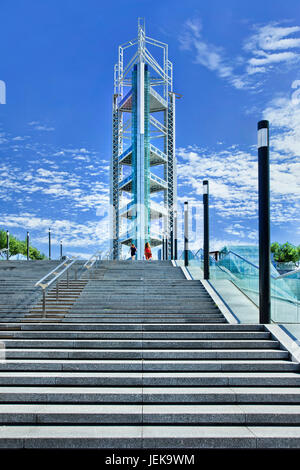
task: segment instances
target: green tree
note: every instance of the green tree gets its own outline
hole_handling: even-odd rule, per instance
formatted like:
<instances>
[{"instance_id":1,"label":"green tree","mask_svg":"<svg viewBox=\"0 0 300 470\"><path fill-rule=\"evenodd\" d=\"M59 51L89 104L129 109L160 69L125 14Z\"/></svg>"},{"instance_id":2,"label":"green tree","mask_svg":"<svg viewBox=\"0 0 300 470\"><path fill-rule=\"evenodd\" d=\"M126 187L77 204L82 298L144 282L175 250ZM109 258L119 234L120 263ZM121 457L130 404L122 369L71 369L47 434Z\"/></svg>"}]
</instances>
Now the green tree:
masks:
<instances>
[{"instance_id":1,"label":"green tree","mask_svg":"<svg viewBox=\"0 0 300 470\"><path fill-rule=\"evenodd\" d=\"M294 246L288 242L287 242L283 244L279 244L278 242L274 242L271 246L271 251L273 254L274 260L277 262L292 262L297 263L300 259L300 245L297 247Z\"/></svg>"},{"instance_id":2,"label":"green tree","mask_svg":"<svg viewBox=\"0 0 300 470\"><path fill-rule=\"evenodd\" d=\"M10 234L9 237L9 257L17 254L21 254L25 256L27 255L27 241L22 241ZM30 259L42 260L46 258L44 254L40 252L36 247L29 246L29 255ZM7 236L6 231L0 229L0 250L7 247Z\"/></svg>"}]
</instances>

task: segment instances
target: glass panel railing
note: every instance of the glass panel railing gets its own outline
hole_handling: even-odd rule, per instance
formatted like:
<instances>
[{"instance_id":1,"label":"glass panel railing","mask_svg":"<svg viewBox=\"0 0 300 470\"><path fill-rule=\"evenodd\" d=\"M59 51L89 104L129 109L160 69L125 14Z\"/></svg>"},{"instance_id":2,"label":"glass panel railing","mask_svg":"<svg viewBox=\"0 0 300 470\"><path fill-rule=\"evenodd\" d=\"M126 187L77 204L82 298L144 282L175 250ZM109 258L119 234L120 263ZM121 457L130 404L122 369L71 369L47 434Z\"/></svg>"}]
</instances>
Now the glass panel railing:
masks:
<instances>
[{"instance_id":1,"label":"glass panel railing","mask_svg":"<svg viewBox=\"0 0 300 470\"><path fill-rule=\"evenodd\" d=\"M272 286L271 306L272 314L272 320L276 322L285 323L300 323L300 269L296 270L271 280Z\"/></svg>"},{"instance_id":2,"label":"glass panel railing","mask_svg":"<svg viewBox=\"0 0 300 470\"><path fill-rule=\"evenodd\" d=\"M210 255L210 278L212 281L217 280L229 280L252 301L255 305L259 306L259 269L257 265L249 261L238 254L231 251L217 261ZM271 309L272 321L283 323L296 323L300 322L300 270L298 270L279 276L274 266L271 266ZM203 250L200 250L189 258L189 271L194 279L203 279Z\"/></svg>"},{"instance_id":3,"label":"glass panel railing","mask_svg":"<svg viewBox=\"0 0 300 470\"><path fill-rule=\"evenodd\" d=\"M254 264L246 260L242 257L232 252L230 252L216 264L225 272L230 280L241 290L257 305L259 300L259 272L258 267Z\"/></svg>"}]
</instances>

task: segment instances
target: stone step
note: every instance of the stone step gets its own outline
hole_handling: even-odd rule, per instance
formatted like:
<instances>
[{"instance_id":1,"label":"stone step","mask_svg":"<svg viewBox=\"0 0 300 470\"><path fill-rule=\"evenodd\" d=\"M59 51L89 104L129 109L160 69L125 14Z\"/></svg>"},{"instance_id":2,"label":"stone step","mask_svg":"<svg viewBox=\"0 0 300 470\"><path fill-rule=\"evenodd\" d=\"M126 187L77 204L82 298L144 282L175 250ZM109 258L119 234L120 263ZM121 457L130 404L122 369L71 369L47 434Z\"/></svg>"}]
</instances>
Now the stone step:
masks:
<instances>
[{"instance_id":1,"label":"stone step","mask_svg":"<svg viewBox=\"0 0 300 470\"><path fill-rule=\"evenodd\" d=\"M116 318L121 322L123 318L130 316L132 318L139 318L144 317L146 318L151 316L155 318L159 321L162 319L169 319L171 322L172 317L185 319L186 321L192 318L206 318L225 318L217 309L207 309L203 311L199 310L195 311L182 311L182 309L167 311L162 311L159 309L154 310L156 311L151 311L151 309L136 311L134 309L130 310L123 309L117 310L111 310L107 308L97 312L83 311L76 311L71 310L68 314L68 319L84 318L88 318L95 319L103 317Z\"/></svg>"},{"instance_id":2,"label":"stone step","mask_svg":"<svg viewBox=\"0 0 300 470\"><path fill-rule=\"evenodd\" d=\"M1 386L1 403L72 403L76 404L85 403L121 403L126 404L130 403L147 404L155 403L174 404L182 403L205 404L229 404L277 404L296 404L300 405L300 389L297 387L271 387L266 394L266 387L223 387L186 387L182 388L158 387L127 387L122 386L118 387L84 387L79 385L78 387L44 386Z\"/></svg>"},{"instance_id":3,"label":"stone step","mask_svg":"<svg viewBox=\"0 0 300 470\"><path fill-rule=\"evenodd\" d=\"M183 300L183 296L172 297L164 293L159 293L152 298L145 300L143 294L136 296L124 295L119 297L112 294L107 293L100 296L82 296L77 300L78 308L96 308L107 304L108 303L112 306L116 305L118 306L121 304L124 308L127 305L136 305L139 307L144 305L149 306L159 304L172 307L175 306L180 305L184 308L186 304ZM189 301L191 306L198 308L202 306L216 306L207 296L197 297L191 295ZM57 300L54 295L48 300ZM58 298L63 301L64 299L62 295Z\"/></svg>"},{"instance_id":4,"label":"stone step","mask_svg":"<svg viewBox=\"0 0 300 470\"><path fill-rule=\"evenodd\" d=\"M4 372L0 371L0 385L25 385L29 386L40 385L80 386L83 382L87 386L132 386L155 387L159 386L170 387L184 387L233 386L282 387L300 387L300 374L292 372L196 372L128 372L50 372Z\"/></svg>"},{"instance_id":5,"label":"stone step","mask_svg":"<svg viewBox=\"0 0 300 470\"><path fill-rule=\"evenodd\" d=\"M18 349L10 348L5 350L5 358L10 359L75 359L81 360L88 359L98 360L101 359L119 359L126 360L130 359L181 360L209 360L213 359L244 360L272 360L289 359L289 354L286 350L274 349L205 349L182 350L174 349L166 349L162 350L156 349L123 349L79 349L75 348L71 349L48 348L36 348L32 349L28 348L22 348Z\"/></svg>"},{"instance_id":6,"label":"stone step","mask_svg":"<svg viewBox=\"0 0 300 470\"><path fill-rule=\"evenodd\" d=\"M22 316L18 315L18 316L11 314L11 316L0 317L0 320L4 320L8 323L14 323L22 317L22 322L29 324L38 322L45 323L56 324L58 320L65 323L72 324L76 323L89 325L90 324L106 324L107 322L119 324L120 320L120 316L114 317L110 315L105 315L100 317L90 316L79 316L70 318L69 314L65 315L46 315L44 318L42 314L36 315L32 315L24 313ZM122 323L135 324L138 322L142 324L153 324L159 320L160 324L168 324L171 322L181 324L184 322L188 325L191 324L201 324L199 323L207 324L209 323L214 324L218 323L227 324L226 319L221 315L207 315L201 314L201 316L198 315L187 318L183 316L178 315L158 318L150 315L140 315L137 317L133 317L128 315L121 317Z\"/></svg>"},{"instance_id":7,"label":"stone step","mask_svg":"<svg viewBox=\"0 0 300 470\"><path fill-rule=\"evenodd\" d=\"M257 426L253 425L247 426L243 425L229 426L201 426L193 425L189 426L175 425L162 426L146 425L125 425L121 426L97 425L86 426L82 425L56 425L37 425L12 426L4 426L0 428L0 447L18 449L24 448L55 449L116 449L128 448L149 449L188 449L236 449L240 448L251 449L266 448L270 449L287 448L300 448L300 426Z\"/></svg>"},{"instance_id":8,"label":"stone step","mask_svg":"<svg viewBox=\"0 0 300 470\"><path fill-rule=\"evenodd\" d=\"M243 372L254 372L258 371L267 372L296 372L300 370L299 363L281 360L270 360L266 361L260 360L209 360L171 360L158 360L152 361L144 358L139 360L80 360L60 360L56 359L52 360L14 360L8 359L4 362L0 362L0 371L75 371L79 372L92 371L97 372L101 371L126 372L133 372L137 371L148 372L171 372L175 371L180 372L208 372L212 371Z\"/></svg>"},{"instance_id":9,"label":"stone step","mask_svg":"<svg viewBox=\"0 0 300 470\"><path fill-rule=\"evenodd\" d=\"M279 342L275 340L124 340L88 340L84 339L80 340L50 340L46 339L40 340L27 339L29 340L6 339L5 344L6 348L82 348L88 349L93 348L120 348L141 348L145 349L149 348L162 349L221 349L225 348L234 349L248 348L250 349L279 348Z\"/></svg>"},{"instance_id":10,"label":"stone step","mask_svg":"<svg viewBox=\"0 0 300 470\"><path fill-rule=\"evenodd\" d=\"M239 331L256 332L265 330L263 325L249 324L194 324L189 324L185 323L177 324L170 323L161 325L160 323L148 324L143 324L139 323L135 324L121 323L117 324L113 323L92 323L88 324L82 323L66 324L58 323L48 324L43 322L39 322L27 324L23 322L15 322L14 324L0 323L0 331L6 331L15 329L35 331L37 330L48 331L78 331L136 331L134 330L143 331L187 331L191 332L196 331L225 331L232 332Z\"/></svg>"},{"instance_id":11,"label":"stone step","mask_svg":"<svg viewBox=\"0 0 300 470\"><path fill-rule=\"evenodd\" d=\"M44 338L48 340L53 339L69 339L67 340L76 339L106 339L110 340L125 339L131 339L150 340L154 339L171 341L172 340L203 340L209 339L216 340L240 340L238 339L258 340L269 339L271 335L269 332L245 332L241 331L229 332L231 331L191 332L187 331L183 332L161 331L156 332L142 331L110 331L106 332L94 331L46 331L39 330L35 331L12 331L0 332L0 340L5 338L18 339L40 339Z\"/></svg>"},{"instance_id":12,"label":"stone step","mask_svg":"<svg viewBox=\"0 0 300 470\"><path fill-rule=\"evenodd\" d=\"M0 425L27 424L89 424L158 424L164 426L172 424L227 425L300 425L300 405L242 404L200 405L196 404L190 405L182 404L172 405L122 404L77 404L73 405L63 404L6 404L0 406Z\"/></svg>"}]
</instances>

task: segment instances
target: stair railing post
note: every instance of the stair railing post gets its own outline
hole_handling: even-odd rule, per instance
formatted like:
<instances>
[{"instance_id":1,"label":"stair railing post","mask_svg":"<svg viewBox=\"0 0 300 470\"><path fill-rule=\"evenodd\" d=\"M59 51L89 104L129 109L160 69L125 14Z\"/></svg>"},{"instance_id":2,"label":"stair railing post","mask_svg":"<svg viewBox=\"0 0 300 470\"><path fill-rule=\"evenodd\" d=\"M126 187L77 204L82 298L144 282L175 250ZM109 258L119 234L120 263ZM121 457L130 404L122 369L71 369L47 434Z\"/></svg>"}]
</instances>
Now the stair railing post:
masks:
<instances>
[{"instance_id":1,"label":"stair railing post","mask_svg":"<svg viewBox=\"0 0 300 470\"><path fill-rule=\"evenodd\" d=\"M67 270L67 290L69 287L69 270Z\"/></svg>"},{"instance_id":2,"label":"stair railing post","mask_svg":"<svg viewBox=\"0 0 300 470\"><path fill-rule=\"evenodd\" d=\"M203 231L203 245L204 265L204 279L207 280L209 279L209 184L208 180L204 180L203 183L203 224L204 222Z\"/></svg>"},{"instance_id":3,"label":"stair railing post","mask_svg":"<svg viewBox=\"0 0 300 470\"><path fill-rule=\"evenodd\" d=\"M269 159L269 123L266 119L258 122L258 180L259 202L259 320L261 324L269 324L271 320L270 282L270 182Z\"/></svg>"},{"instance_id":4,"label":"stair railing post","mask_svg":"<svg viewBox=\"0 0 300 470\"><path fill-rule=\"evenodd\" d=\"M184 202L184 266L188 266L189 262L188 255L188 248L189 250L188 243L188 201Z\"/></svg>"}]
</instances>

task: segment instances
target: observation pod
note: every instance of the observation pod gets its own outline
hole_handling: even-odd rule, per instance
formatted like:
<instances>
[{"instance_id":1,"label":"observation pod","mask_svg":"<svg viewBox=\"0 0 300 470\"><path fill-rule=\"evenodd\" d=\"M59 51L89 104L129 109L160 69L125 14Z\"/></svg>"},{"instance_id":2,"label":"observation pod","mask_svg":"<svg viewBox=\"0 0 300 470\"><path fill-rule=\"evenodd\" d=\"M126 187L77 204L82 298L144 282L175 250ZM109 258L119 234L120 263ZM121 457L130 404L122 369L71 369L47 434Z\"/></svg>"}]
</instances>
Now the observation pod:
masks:
<instances>
[{"instance_id":1,"label":"observation pod","mask_svg":"<svg viewBox=\"0 0 300 470\"><path fill-rule=\"evenodd\" d=\"M118 61L114 68L113 125L110 193L111 221L111 247L113 259L121 259L123 246L126 253L131 243L137 246L137 259L143 260L145 243L150 242L151 247L161 246L164 232L169 234L173 231L174 215L177 205L177 194L175 140L175 94L173 90L173 66L168 57L168 48L166 44L146 36L144 20L138 19L138 38L118 46ZM172 251L169 242L168 254Z\"/></svg>"}]
</instances>

